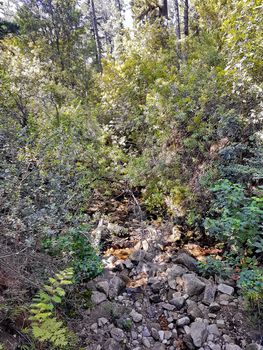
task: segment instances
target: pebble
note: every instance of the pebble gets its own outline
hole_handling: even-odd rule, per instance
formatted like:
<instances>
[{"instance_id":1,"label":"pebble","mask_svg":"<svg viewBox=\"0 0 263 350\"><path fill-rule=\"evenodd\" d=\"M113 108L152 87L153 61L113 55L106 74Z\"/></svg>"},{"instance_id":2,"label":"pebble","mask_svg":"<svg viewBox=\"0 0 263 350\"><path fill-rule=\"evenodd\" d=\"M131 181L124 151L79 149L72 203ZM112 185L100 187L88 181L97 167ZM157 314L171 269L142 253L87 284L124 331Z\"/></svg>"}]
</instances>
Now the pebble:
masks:
<instances>
[{"instance_id":1,"label":"pebble","mask_svg":"<svg viewBox=\"0 0 263 350\"><path fill-rule=\"evenodd\" d=\"M142 321L143 317L140 313L138 313L134 310L132 310L130 314L130 315L132 319L135 323L138 323Z\"/></svg>"},{"instance_id":2,"label":"pebble","mask_svg":"<svg viewBox=\"0 0 263 350\"><path fill-rule=\"evenodd\" d=\"M183 327L181 326L189 325L190 323L190 318L186 316L187 317L183 317L179 319L178 319L176 323L178 327Z\"/></svg>"}]
</instances>

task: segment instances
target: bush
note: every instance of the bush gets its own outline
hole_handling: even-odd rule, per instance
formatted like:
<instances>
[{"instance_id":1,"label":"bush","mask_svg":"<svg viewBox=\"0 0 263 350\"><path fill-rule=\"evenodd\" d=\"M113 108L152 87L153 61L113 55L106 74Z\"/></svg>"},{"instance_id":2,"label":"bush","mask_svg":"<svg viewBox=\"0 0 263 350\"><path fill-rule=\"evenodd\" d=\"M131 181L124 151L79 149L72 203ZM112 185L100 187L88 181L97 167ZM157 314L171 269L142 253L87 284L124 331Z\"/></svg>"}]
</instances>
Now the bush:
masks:
<instances>
[{"instance_id":1,"label":"bush","mask_svg":"<svg viewBox=\"0 0 263 350\"><path fill-rule=\"evenodd\" d=\"M219 239L227 242L236 253L243 256L252 254L255 249L255 242L259 241L262 233L261 230L261 224L263 217L263 202L262 198L250 197L246 195L244 187L238 184L234 184L227 180L220 180L212 189L215 195L210 212L210 217L205 218L205 227L209 234L214 236Z\"/></svg>"}]
</instances>

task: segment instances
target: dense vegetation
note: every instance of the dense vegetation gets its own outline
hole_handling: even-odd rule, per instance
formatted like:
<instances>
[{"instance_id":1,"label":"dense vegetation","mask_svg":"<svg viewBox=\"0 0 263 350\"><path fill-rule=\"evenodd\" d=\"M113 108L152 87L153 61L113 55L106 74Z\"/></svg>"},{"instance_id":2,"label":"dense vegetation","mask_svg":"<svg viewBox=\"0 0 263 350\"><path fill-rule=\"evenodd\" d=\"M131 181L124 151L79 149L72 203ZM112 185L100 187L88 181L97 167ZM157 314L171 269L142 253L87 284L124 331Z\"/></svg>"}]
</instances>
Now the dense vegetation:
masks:
<instances>
[{"instance_id":1,"label":"dense vegetation","mask_svg":"<svg viewBox=\"0 0 263 350\"><path fill-rule=\"evenodd\" d=\"M263 168L262 93L263 86L262 5L261 0L197 0L188 7L179 4L185 19L172 8L172 19L176 19L176 27L164 7L160 8L156 1L135 0L133 6L134 27L132 31L124 27L120 2L91 1L80 6L76 0L23 0L14 19L0 22L0 71L1 91L0 95L1 145L1 265L4 258L24 252L30 257L20 270L14 265L12 270L1 277L1 286L9 289L5 304L6 318L12 318L9 312L21 313L21 305L32 303L32 295L42 287L31 307L33 323L31 331L28 327L26 337L35 338L35 343L49 340L55 347L67 344L65 328L54 314L55 304L60 304L65 293L63 285L72 284L77 289L78 284L97 275L102 269L97 253L87 239L88 233L97 223L98 217L87 215L87 210L94 200L108 201L112 196L129 193L136 197L147 219L156 218L177 222L202 237L208 236L212 243L222 242L225 254L221 261L210 259L200 268L217 274L222 269L239 272L241 276L239 284L252 308L262 308L263 298L262 256L263 250ZM11 289L4 279L16 280L20 274L27 280L32 264L36 270L23 293L18 293L22 285L14 283ZM54 280L51 271L49 256L57 257L56 270L63 270ZM41 287L50 276L50 285ZM54 338L48 329L56 330ZM34 265L37 259L42 259L39 265Z\"/></svg>"}]
</instances>

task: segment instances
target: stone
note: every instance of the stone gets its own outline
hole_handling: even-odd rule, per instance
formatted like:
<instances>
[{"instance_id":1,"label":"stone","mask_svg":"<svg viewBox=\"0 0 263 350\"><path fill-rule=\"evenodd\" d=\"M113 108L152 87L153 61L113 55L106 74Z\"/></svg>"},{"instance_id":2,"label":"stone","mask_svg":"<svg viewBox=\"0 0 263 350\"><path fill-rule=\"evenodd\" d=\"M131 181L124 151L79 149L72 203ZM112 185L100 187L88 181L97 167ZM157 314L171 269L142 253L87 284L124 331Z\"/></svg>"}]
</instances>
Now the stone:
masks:
<instances>
[{"instance_id":1,"label":"stone","mask_svg":"<svg viewBox=\"0 0 263 350\"><path fill-rule=\"evenodd\" d=\"M220 332L216 324L210 324L212 325L208 325L207 330L208 328L208 333L211 334L215 335L216 336L220 336L221 333Z\"/></svg>"},{"instance_id":2,"label":"stone","mask_svg":"<svg viewBox=\"0 0 263 350\"><path fill-rule=\"evenodd\" d=\"M225 349L226 350L242 350L238 345L232 344L226 344Z\"/></svg>"},{"instance_id":3,"label":"stone","mask_svg":"<svg viewBox=\"0 0 263 350\"><path fill-rule=\"evenodd\" d=\"M207 326L204 322L200 321L196 321L192 323L190 327L190 334L192 338L193 342L196 347L201 347L205 342L207 338L208 334Z\"/></svg>"},{"instance_id":4,"label":"stone","mask_svg":"<svg viewBox=\"0 0 263 350\"><path fill-rule=\"evenodd\" d=\"M115 327L111 329L110 333L112 338L117 341L120 342L124 340L125 338L125 334L123 330L119 328L115 328Z\"/></svg>"},{"instance_id":5,"label":"stone","mask_svg":"<svg viewBox=\"0 0 263 350\"><path fill-rule=\"evenodd\" d=\"M127 260L123 261L123 265L128 269L131 270L133 268L133 264L130 259L125 259Z\"/></svg>"},{"instance_id":6,"label":"stone","mask_svg":"<svg viewBox=\"0 0 263 350\"><path fill-rule=\"evenodd\" d=\"M101 281L97 283L96 286L97 290L103 293L107 296L108 296L109 290L109 285L108 281Z\"/></svg>"},{"instance_id":7,"label":"stone","mask_svg":"<svg viewBox=\"0 0 263 350\"><path fill-rule=\"evenodd\" d=\"M157 333L159 334L159 338L162 342L164 340L164 336L165 334L163 330L161 330Z\"/></svg>"},{"instance_id":8,"label":"stone","mask_svg":"<svg viewBox=\"0 0 263 350\"><path fill-rule=\"evenodd\" d=\"M130 256L130 258L131 262L138 263L142 261L143 261L143 260L145 256L145 251L140 249L139 250L135 250Z\"/></svg>"},{"instance_id":9,"label":"stone","mask_svg":"<svg viewBox=\"0 0 263 350\"><path fill-rule=\"evenodd\" d=\"M212 284L210 283L205 286L204 294L202 303L203 302L205 305L209 305L213 302L214 302L216 290L216 287Z\"/></svg>"},{"instance_id":10,"label":"stone","mask_svg":"<svg viewBox=\"0 0 263 350\"><path fill-rule=\"evenodd\" d=\"M234 288L228 285L224 284L222 284L222 283L218 285L218 291L224 294L231 295L235 294L234 293Z\"/></svg>"},{"instance_id":11,"label":"stone","mask_svg":"<svg viewBox=\"0 0 263 350\"><path fill-rule=\"evenodd\" d=\"M217 324L219 328L223 328L225 325L225 323L223 319L220 319L216 321L216 325Z\"/></svg>"},{"instance_id":12,"label":"stone","mask_svg":"<svg viewBox=\"0 0 263 350\"><path fill-rule=\"evenodd\" d=\"M192 338L190 334L187 334L183 336L183 341L185 345L188 350L195 350L196 348L194 344L193 345L193 341ZM180 342L179 345L180 347Z\"/></svg>"},{"instance_id":13,"label":"stone","mask_svg":"<svg viewBox=\"0 0 263 350\"><path fill-rule=\"evenodd\" d=\"M187 309L187 313L190 317L191 319L195 320L197 318L202 318L203 316L203 314L199 307L198 307L196 303L191 303Z\"/></svg>"},{"instance_id":14,"label":"stone","mask_svg":"<svg viewBox=\"0 0 263 350\"><path fill-rule=\"evenodd\" d=\"M103 317L102 317L98 319L98 325L99 327L103 327L105 325L109 322L108 319L107 319Z\"/></svg>"},{"instance_id":15,"label":"stone","mask_svg":"<svg viewBox=\"0 0 263 350\"><path fill-rule=\"evenodd\" d=\"M161 289L163 285L162 284L160 281L158 281L154 282L151 286L151 288L154 293L158 293Z\"/></svg>"},{"instance_id":16,"label":"stone","mask_svg":"<svg viewBox=\"0 0 263 350\"><path fill-rule=\"evenodd\" d=\"M155 343L152 348L152 350L165 350L166 348L164 344L159 343Z\"/></svg>"},{"instance_id":17,"label":"stone","mask_svg":"<svg viewBox=\"0 0 263 350\"><path fill-rule=\"evenodd\" d=\"M209 311L213 313L218 312L221 308L219 304L215 302L214 302L210 304L209 307Z\"/></svg>"},{"instance_id":18,"label":"stone","mask_svg":"<svg viewBox=\"0 0 263 350\"><path fill-rule=\"evenodd\" d=\"M178 319L176 323L178 327L183 327L181 326L189 325L190 323L190 318L186 316L187 317L183 317L179 319Z\"/></svg>"},{"instance_id":19,"label":"stone","mask_svg":"<svg viewBox=\"0 0 263 350\"><path fill-rule=\"evenodd\" d=\"M177 285L176 280L172 279L168 279L168 285L171 289L176 290L177 289Z\"/></svg>"},{"instance_id":20,"label":"stone","mask_svg":"<svg viewBox=\"0 0 263 350\"><path fill-rule=\"evenodd\" d=\"M167 341L168 340L172 337L172 332L170 331L164 331L164 337Z\"/></svg>"},{"instance_id":21,"label":"stone","mask_svg":"<svg viewBox=\"0 0 263 350\"><path fill-rule=\"evenodd\" d=\"M222 349L220 345L219 344L215 344L211 342L208 343L209 349L214 350L221 350Z\"/></svg>"},{"instance_id":22,"label":"stone","mask_svg":"<svg viewBox=\"0 0 263 350\"><path fill-rule=\"evenodd\" d=\"M185 302L185 298L183 297L177 297L173 298L173 299L169 301L169 303L175 306L177 310L183 309L181 308L184 306Z\"/></svg>"},{"instance_id":23,"label":"stone","mask_svg":"<svg viewBox=\"0 0 263 350\"><path fill-rule=\"evenodd\" d=\"M197 263L196 259L186 253L181 253L176 257L175 262L183 265L187 267L189 270L197 272L198 270Z\"/></svg>"},{"instance_id":24,"label":"stone","mask_svg":"<svg viewBox=\"0 0 263 350\"><path fill-rule=\"evenodd\" d=\"M247 345L245 349L246 350L262 350L262 347L259 345L255 343L250 343L252 344Z\"/></svg>"},{"instance_id":25,"label":"stone","mask_svg":"<svg viewBox=\"0 0 263 350\"><path fill-rule=\"evenodd\" d=\"M142 336L145 337L150 337L151 335L151 334L148 328L146 327L148 326L144 326L142 332Z\"/></svg>"},{"instance_id":26,"label":"stone","mask_svg":"<svg viewBox=\"0 0 263 350\"><path fill-rule=\"evenodd\" d=\"M147 337L143 337L142 340L143 345L147 348L151 348L151 344L148 338Z\"/></svg>"},{"instance_id":27,"label":"stone","mask_svg":"<svg viewBox=\"0 0 263 350\"><path fill-rule=\"evenodd\" d=\"M173 266L167 269L168 279L176 279L174 278L179 277L183 275L183 274L187 272L185 268L184 268L179 265L174 264Z\"/></svg>"},{"instance_id":28,"label":"stone","mask_svg":"<svg viewBox=\"0 0 263 350\"><path fill-rule=\"evenodd\" d=\"M96 305L98 305L107 299L106 295L105 294L100 292L94 291L93 293L92 291L91 302L94 303Z\"/></svg>"},{"instance_id":29,"label":"stone","mask_svg":"<svg viewBox=\"0 0 263 350\"><path fill-rule=\"evenodd\" d=\"M132 319L135 323L138 323L142 321L143 317L140 313L137 312L133 309L130 314L130 315Z\"/></svg>"},{"instance_id":30,"label":"stone","mask_svg":"<svg viewBox=\"0 0 263 350\"><path fill-rule=\"evenodd\" d=\"M205 288L205 284L198 278L193 274L185 274L183 275L184 287L185 291L189 296L200 295Z\"/></svg>"},{"instance_id":31,"label":"stone","mask_svg":"<svg viewBox=\"0 0 263 350\"><path fill-rule=\"evenodd\" d=\"M151 333L152 337L156 340L159 340L159 334L157 329L155 328L151 328Z\"/></svg>"},{"instance_id":32,"label":"stone","mask_svg":"<svg viewBox=\"0 0 263 350\"><path fill-rule=\"evenodd\" d=\"M121 350L123 349L122 345L119 344L116 340L112 339L108 339L105 343L103 349L112 350Z\"/></svg>"},{"instance_id":33,"label":"stone","mask_svg":"<svg viewBox=\"0 0 263 350\"><path fill-rule=\"evenodd\" d=\"M162 303L163 310L164 309L169 311L173 311L175 308L175 306L170 304L171 303Z\"/></svg>"},{"instance_id":34,"label":"stone","mask_svg":"<svg viewBox=\"0 0 263 350\"><path fill-rule=\"evenodd\" d=\"M125 282L119 277L117 276L115 276L110 280L109 285L109 294L108 292L109 299L112 299L120 294L120 293L126 286Z\"/></svg>"}]
</instances>

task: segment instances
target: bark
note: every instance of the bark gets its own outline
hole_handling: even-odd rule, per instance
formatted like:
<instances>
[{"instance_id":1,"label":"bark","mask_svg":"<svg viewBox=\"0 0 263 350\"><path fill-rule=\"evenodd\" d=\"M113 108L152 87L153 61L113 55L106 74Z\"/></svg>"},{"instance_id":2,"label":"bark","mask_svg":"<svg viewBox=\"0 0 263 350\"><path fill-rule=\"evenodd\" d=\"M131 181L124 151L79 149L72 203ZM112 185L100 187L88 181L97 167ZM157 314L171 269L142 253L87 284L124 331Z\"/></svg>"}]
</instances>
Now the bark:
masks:
<instances>
[{"instance_id":1,"label":"bark","mask_svg":"<svg viewBox=\"0 0 263 350\"><path fill-rule=\"evenodd\" d=\"M179 41L181 38L181 33L180 16L180 12L178 0L175 0L175 13L176 29L176 35Z\"/></svg>"},{"instance_id":2,"label":"bark","mask_svg":"<svg viewBox=\"0 0 263 350\"><path fill-rule=\"evenodd\" d=\"M185 36L188 36L189 34L189 0L184 0L184 32Z\"/></svg>"},{"instance_id":3,"label":"bark","mask_svg":"<svg viewBox=\"0 0 263 350\"><path fill-rule=\"evenodd\" d=\"M161 7L161 16L166 18L167 20L168 18L168 0L163 0L163 3Z\"/></svg>"},{"instance_id":4,"label":"bark","mask_svg":"<svg viewBox=\"0 0 263 350\"><path fill-rule=\"evenodd\" d=\"M94 2L94 0L90 0L90 8L91 12L92 22L94 37L96 45L96 53L99 70L102 71L101 54L101 44L98 31L98 26L96 12Z\"/></svg>"}]
</instances>

